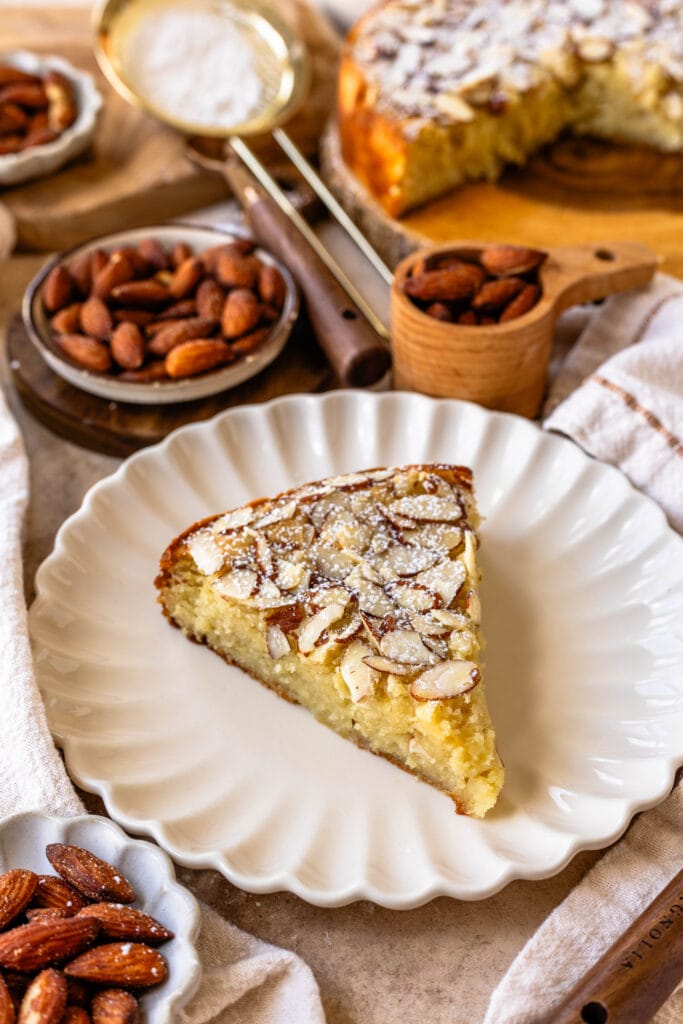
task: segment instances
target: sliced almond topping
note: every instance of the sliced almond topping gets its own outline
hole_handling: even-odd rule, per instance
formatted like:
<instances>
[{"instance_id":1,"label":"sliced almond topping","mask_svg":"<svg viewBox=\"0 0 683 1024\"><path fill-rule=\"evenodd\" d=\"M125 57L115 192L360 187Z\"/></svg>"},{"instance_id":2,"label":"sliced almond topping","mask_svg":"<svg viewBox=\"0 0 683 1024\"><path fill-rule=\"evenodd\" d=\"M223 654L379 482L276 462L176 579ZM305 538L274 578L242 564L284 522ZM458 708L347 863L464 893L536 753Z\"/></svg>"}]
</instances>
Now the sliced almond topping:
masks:
<instances>
[{"instance_id":1,"label":"sliced almond topping","mask_svg":"<svg viewBox=\"0 0 683 1024\"><path fill-rule=\"evenodd\" d=\"M198 568L204 575L211 575L219 571L223 567L224 555L220 547L211 533L201 531L197 533L188 540L188 547L190 554Z\"/></svg>"},{"instance_id":2,"label":"sliced almond topping","mask_svg":"<svg viewBox=\"0 0 683 1024\"><path fill-rule=\"evenodd\" d=\"M471 661L450 661L442 662L435 666L424 671L420 676L413 680L410 686L410 693L416 699L422 701L450 699L461 695L473 689L480 680L480 673L475 663Z\"/></svg>"},{"instance_id":3,"label":"sliced almond topping","mask_svg":"<svg viewBox=\"0 0 683 1024\"><path fill-rule=\"evenodd\" d=\"M359 614L364 628L369 638L379 644L382 635L380 627L382 621L361 611Z\"/></svg>"},{"instance_id":4,"label":"sliced almond topping","mask_svg":"<svg viewBox=\"0 0 683 1024\"><path fill-rule=\"evenodd\" d=\"M471 590L467 595L466 604L467 612L472 622L478 626L481 622L481 603L478 594Z\"/></svg>"},{"instance_id":5,"label":"sliced almond topping","mask_svg":"<svg viewBox=\"0 0 683 1024\"><path fill-rule=\"evenodd\" d=\"M257 607L264 608L272 607L276 605L290 602L292 598L288 595L284 596L275 583L270 579L266 577L261 579L254 601Z\"/></svg>"},{"instance_id":6,"label":"sliced almond topping","mask_svg":"<svg viewBox=\"0 0 683 1024\"><path fill-rule=\"evenodd\" d=\"M279 626L275 625L269 625L266 630L266 640L268 651L271 657L276 660L290 653L290 647L289 642L285 634Z\"/></svg>"},{"instance_id":7,"label":"sliced almond topping","mask_svg":"<svg viewBox=\"0 0 683 1024\"><path fill-rule=\"evenodd\" d=\"M333 605L340 605L345 608L351 599L352 595L347 589L341 586L322 586L315 590L312 602L316 608L321 608Z\"/></svg>"},{"instance_id":8,"label":"sliced almond topping","mask_svg":"<svg viewBox=\"0 0 683 1024\"><path fill-rule=\"evenodd\" d=\"M469 624L467 617L463 614L449 609L435 609L432 614L434 618L448 627L455 629L464 629L468 628Z\"/></svg>"},{"instance_id":9,"label":"sliced almond topping","mask_svg":"<svg viewBox=\"0 0 683 1024\"><path fill-rule=\"evenodd\" d=\"M329 633L329 638L331 642L342 644L347 643L358 636L363 631L363 622L360 615L354 613L346 625Z\"/></svg>"},{"instance_id":10,"label":"sliced almond topping","mask_svg":"<svg viewBox=\"0 0 683 1024\"><path fill-rule=\"evenodd\" d=\"M612 55L614 51L614 43L610 40L602 38L585 38L578 42L576 48L577 55L583 60L589 63L598 63L608 60Z\"/></svg>"},{"instance_id":11,"label":"sliced almond topping","mask_svg":"<svg viewBox=\"0 0 683 1024\"><path fill-rule=\"evenodd\" d=\"M319 500L310 506L307 511L311 519L316 530L321 531L328 516L333 512L350 505L350 500L348 495L341 493L335 494L325 493L320 496Z\"/></svg>"},{"instance_id":12,"label":"sliced almond topping","mask_svg":"<svg viewBox=\"0 0 683 1024\"><path fill-rule=\"evenodd\" d=\"M454 499L430 494L423 494L400 498L390 506L392 512L401 516L408 517L418 522L458 522L462 519L463 513L462 507Z\"/></svg>"},{"instance_id":13,"label":"sliced almond topping","mask_svg":"<svg viewBox=\"0 0 683 1024\"><path fill-rule=\"evenodd\" d=\"M232 570L214 581L213 586L216 591L223 596L244 600L250 597L255 591L258 581L258 574L253 570L244 568Z\"/></svg>"},{"instance_id":14,"label":"sliced almond topping","mask_svg":"<svg viewBox=\"0 0 683 1024\"><path fill-rule=\"evenodd\" d=\"M468 575L473 582L478 582L479 576L476 563L476 537L469 529L465 534L465 545L462 557L463 563Z\"/></svg>"},{"instance_id":15,"label":"sliced almond topping","mask_svg":"<svg viewBox=\"0 0 683 1024\"><path fill-rule=\"evenodd\" d=\"M332 604L315 613L303 626L299 634L298 645L299 651L303 653L309 653L313 651L319 638L324 631L344 614L346 605Z\"/></svg>"},{"instance_id":16,"label":"sliced almond topping","mask_svg":"<svg viewBox=\"0 0 683 1024\"><path fill-rule=\"evenodd\" d=\"M443 93L436 96L434 100L434 105L438 111L454 121L458 122L467 123L473 121L475 117L475 112L470 105L456 95Z\"/></svg>"},{"instance_id":17,"label":"sliced almond topping","mask_svg":"<svg viewBox=\"0 0 683 1024\"><path fill-rule=\"evenodd\" d=\"M391 594L398 606L412 612L426 612L438 607L442 602L440 595L433 589L418 583L399 581L390 587Z\"/></svg>"},{"instance_id":18,"label":"sliced almond topping","mask_svg":"<svg viewBox=\"0 0 683 1024\"><path fill-rule=\"evenodd\" d=\"M356 559L335 547L320 546L316 549L315 558L316 566L321 574L329 579L336 580L344 580L356 564Z\"/></svg>"},{"instance_id":19,"label":"sliced almond topping","mask_svg":"<svg viewBox=\"0 0 683 1024\"><path fill-rule=\"evenodd\" d=\"M227 513L218 519L212 524L212 528L215 532L222 533L251 523L255 515L255 510L247 505L235 511Z\"/></svg>"},{"instance_id":20,"label":"sliced almond topping","mask_svg":"<svg viewBox=\"0 0 683 1024\"><path fill-rule=\"evenodd\" d=\"M417 527L417 522L406 515L401 515L391 506L382 506L380 509L381 514L391 523L398 528L409 530Z\"/></svg>"},{"instance_id":21,"label":"sliced almond topping","mask_svg":"<svg viewBox=\"0 0 683 1024\"><path fill-rule=\"evenodd\" d=\"M449 606L465 581L466 573L464 566L458 561L442 561L437 565L417 575L416 581L433 590L440 596L445 606Z\"/></svg>"},{"instance_id":22,"label":"sliced almond topping","mask_svg":"<svg viewBox=\"0 0 683 1024\"><path fill-rule=\"evenodd\" d=\"M411 666L395 662L381 656L371 655L363 659L366 665L381 672L398 676L408 675L415 670Z\"/></svg>"},{"instance_id":23,"label":"sliced almond topping","mask_svg":"<svg viewBox=\"0 0 683 1024\"><path fill-rule=\"evenodd\" d=\"M414 629L423 637L440 637L447 636L450 631L449 627L445 624L437 619L435 615L426 614L413 612L409 614L409 620Z\"/></svg>"},{"instance_id":24,"label":"sliced almond topping","mask_svg":"<svg viewBox=\"0 0 683 1024\"><path fill-rule=\"evenodd\" d=\"M435 659L433 653L425 646L419 633L413 630L394 630L383 635L380 641L380 651L382 655L390 660L409 665L416 665L433 664Z\"/></svg>"},{"instance_id":25,"label":"sliced almond topping","mask_svg":"<svg viewBox=\"0 0 683 1024\"><path fill-rule=\"evenodd\" d=\"M259 519L253 524L255 528L259 529L273 524L279 522L290 519L294 516L297 510L297 502L293 500L282 505L277 505L268 513Z\"/></svg>"},{"instance_id":26,"label":"sliced almond topping","mask_svg":"<svg viewBox=\"0 0 683 1024\"><path fill-rule=\"evenodd\" d=\"M276 568L277 572L275 581L277 586L283 590L293 590L299 587L307 588L310 575L310 571L303 564L296 564L284 559L277 561Z\"/></svg>"},{"instance_id":27,"label":"sliced almond topping","mask_svg":"<svg viewBox=\"0 0 683 1024\"><path fill-rule=\"evenodd\" d=\"M381 618L393 610L393 602L381 587L363 577L359 571L355 570L345 581L357 597L360 610L377 617Z\"/></svg>"},{"instance_id":28,"label":"sliced almond topping","mask_svg":"<svg viewBox=\"0 0 683 1024\"><path fill-rule=\"evenodd\" d=\"M425 547L397 545L389 549L384 556L375 560L374 566L385 579L392 580L397 576L406 577L411 577L424 570L436 564L443 556L437 551L431 550Z\"/></svg>"},{"instance_id":29,"label":"sliced almond topping","mask_svg":"<svg viewBox=\"0 0 683 1024\"><path fill-rule=\"evenodd\" d=\"M346 650L340 666L341 675L349 690L352 701L357 702L367 695L372 692L377 676L377 672L363 660L367 657L372 655L370 648L361 641L354 641Z\"/></svg>"},{"instance_id":30,"label":"sliced almond topping","mask_svg":"<svg viewBox=\"0 0 683 1024\"><path fill-rule=\"evenodd\" d=\"M269 544L263 535L247 527L247 532L254 538L256 550L256 559L263 574L269 578L274 576L274 570L272 554Z\"/></svg>"}]
</instances>

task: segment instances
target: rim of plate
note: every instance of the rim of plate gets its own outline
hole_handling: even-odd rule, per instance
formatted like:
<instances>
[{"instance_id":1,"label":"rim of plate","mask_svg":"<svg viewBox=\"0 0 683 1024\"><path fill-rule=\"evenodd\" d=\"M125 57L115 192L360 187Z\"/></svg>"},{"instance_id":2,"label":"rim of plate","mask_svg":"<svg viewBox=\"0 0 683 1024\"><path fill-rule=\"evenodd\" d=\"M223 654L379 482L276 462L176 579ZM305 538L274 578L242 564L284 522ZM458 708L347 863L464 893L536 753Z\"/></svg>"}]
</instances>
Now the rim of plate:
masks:
<instances>
[{"instance_id":1,"label":"rim of plate","mask_svg":"<svg viewBox=\"0 0 683 1024\"><path fill-rule=\"evenodd\" d=\"M564 841L558 854L536 868L498 858L503 868L489 877L484 884L464 886L453 881L435 863L433 876L428 884L403 889L399 894L381 889L364 878L342 888L317 887L302 881L296 870L271 871L267 876L257 876L238 870L227 856L213 850L194 854L171 840L163 822L129 815L116 798L116 786L105 779L79 772L75 765L77 740L52 730L55 740L63 749L71 778L83 789L100 795L113 819L126 829L152 837L177 862L192 869L214 868L242 890L262 894L288 890L311 904L326 907L342 906L358 900L368 900L390 910L414 909L442 895L468 901L489 898L514 880L541 880L557 874L581 851L603 849L621 837L635 815L660 803L671 791L677 770L683 766L683 742L678 755L648 757L659 767L659 785L651 788L647 797L627 799L610 796L600 798L611 807L610 826L589 837L561 832ZM295 394L225 410L208 420L180 426L160 442L128 457L111 475L95 483L87 492L79 509L61 525L55 537L54 548L36 572L36 597L29 612L29 622L47 595L50 572L64 553L64 539L89 510L97 494L124 479L132 467L174 447L177 438L214 429L223 419L249 416L285 405L332 405L351 401L376 404L414 403L424 406L449 407L480 420L493 419L513 424L542 440L543 446L564 447L575 456L599 466L625 497L645 505L665 538L683 546L683 541L670 526L661 508L648 496L637 490L619 469L595 460L569 438L542 430L536 423L513 414L489 410L468 401L433 398L412 392L398 391L379 393L353 389L342 389L321 395Z\"/></svg>"}]
</instances>

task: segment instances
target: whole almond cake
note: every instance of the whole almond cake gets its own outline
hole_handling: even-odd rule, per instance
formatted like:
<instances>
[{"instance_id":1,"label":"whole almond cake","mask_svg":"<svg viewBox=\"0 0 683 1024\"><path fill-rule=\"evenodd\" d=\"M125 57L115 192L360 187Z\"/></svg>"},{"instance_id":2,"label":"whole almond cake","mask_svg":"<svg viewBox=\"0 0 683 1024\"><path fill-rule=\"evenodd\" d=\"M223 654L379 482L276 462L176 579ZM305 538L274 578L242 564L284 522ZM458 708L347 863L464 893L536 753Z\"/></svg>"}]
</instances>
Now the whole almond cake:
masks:
<instances>
[{"instance_id":1,"label":"whole almond cake","mask_svg":"<svg viewBox=\"0 0 683 1024\"><path fill-rule=\"evenodd\" d=\"M366 13L352 29L343 52L338 85L339 132L345 162L393 217L467 180L495 179L507 163L521 164L541 146L555 139L564 130L676 152L683 150L683 0L385 0Z\"/></svg>"},{"instance_id":2,"label":"whole almond cake","mask_svg":"<svg viewBox=\"0 0 683 1024\"><path fill-rule=\"evenodd\" d=\"M453 797L458 812L481 818L494 804L504 777L486 704L479 660L481 646L477 524L478 518L469 468L437 464L373 470L325 479L199 522L174 539L162 556L156 584L164 614L192 639L203 643L289 700L303 705L335 732L388 759Z\"/></svg>"}]
</instances>

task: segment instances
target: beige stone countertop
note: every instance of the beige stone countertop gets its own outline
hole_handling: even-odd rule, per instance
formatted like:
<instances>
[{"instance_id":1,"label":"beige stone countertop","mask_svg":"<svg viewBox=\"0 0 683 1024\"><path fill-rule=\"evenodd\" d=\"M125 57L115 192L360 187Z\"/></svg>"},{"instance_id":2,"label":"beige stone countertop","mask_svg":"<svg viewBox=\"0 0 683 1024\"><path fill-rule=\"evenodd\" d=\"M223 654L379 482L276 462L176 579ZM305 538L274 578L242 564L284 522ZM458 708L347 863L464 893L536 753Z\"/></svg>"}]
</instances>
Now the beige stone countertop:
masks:
<instances>
[{"instance_id":1,"label":"beige stone countertop","mask_svg":"<svg viewBox=\"0 0 683 1024\"><path fill-rule=\"evenodd\" d=\"M490 994L523 944L597 859L597 853L585 853L575 857L566 869L550 880L513 883L494 897L478 902L462 902L442 897L412 911L389 911L364 901L336 909L317 908L288 893L256 895L240 890L213 870L178 869L180 881L228 920L263 939L297 952L310 964L320 986L328 1024L398 1024L418 1020L427 1024L477 1024L482 1021ZM80 448L51 433L24 410L12 387L3 343L0 371L2 383L23 433L31 468L31 497L25 532L25 572L27 600L32 600L35 570L52 549L55 533L62 522L80 506L88 487L115 470L121 460ZM17 310L24 287L45 257L24 256L5 261L0 270L0 316L3 327ZM85 794L84 799L90 811L103 812L98 798Z\"/></svg>"}]
</instances>

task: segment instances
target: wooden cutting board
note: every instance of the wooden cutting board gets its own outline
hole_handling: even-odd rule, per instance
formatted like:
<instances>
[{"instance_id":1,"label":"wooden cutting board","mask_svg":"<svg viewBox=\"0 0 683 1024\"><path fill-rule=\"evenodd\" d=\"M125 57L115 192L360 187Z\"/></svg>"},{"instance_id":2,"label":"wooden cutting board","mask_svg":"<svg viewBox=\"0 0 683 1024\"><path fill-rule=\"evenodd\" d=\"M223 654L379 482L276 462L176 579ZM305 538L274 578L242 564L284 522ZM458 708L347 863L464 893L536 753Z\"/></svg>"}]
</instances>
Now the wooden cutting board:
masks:
<instances>
[{"instance_id":1,"label":"wooden cutting board","mask_svg":"<svg viewBox=\"0 0 683 1024\"><path fill-rule=\"evenodd\" d=\"M94 75L105 102L93 147L89 152L52 176L0 191L0 200L10 208L16 220L20 247L32 250L65 249L97 235L163 221L224 199L229 192L222 176L199 169L186 158L184 137L126 103L108 84L99 71L93 54L89 7L2 6L0 50L28 49L43 54L58 54ZM314 153L330 108L335 85L338 38L321 13L301 0L272 0L284 16L294 23L307 43L312 62L313 82L305 108L288 126L291 134L305 151ZM262 156L282 162L282 155L271 140L263 139L257 145Z\"/></svg>"},{"instance_id":2,"label":"wooden cutting board","mask_svg":"<svg viewBox=\"0 0 683 1024\"><path fill-rule=\"evenodd\" d=\"M519 243L544 248L550 245L597 242L607 239L636 241L646 244L663 257L662 269L683 278L683 158L643 149L566 136L539 154L524 168L508 171L498 182L463 186L398 220L388 217L342 162L336 133L333 128L327 131L323 144L323 164L330 183L374 245L392 267L417 246L459 239Z\"/></svg>"}]
</instances>

